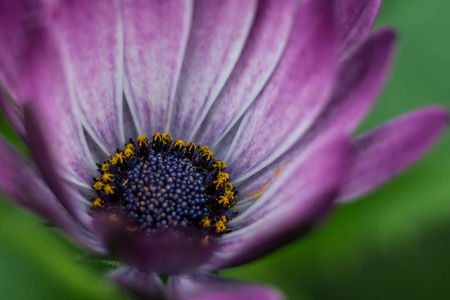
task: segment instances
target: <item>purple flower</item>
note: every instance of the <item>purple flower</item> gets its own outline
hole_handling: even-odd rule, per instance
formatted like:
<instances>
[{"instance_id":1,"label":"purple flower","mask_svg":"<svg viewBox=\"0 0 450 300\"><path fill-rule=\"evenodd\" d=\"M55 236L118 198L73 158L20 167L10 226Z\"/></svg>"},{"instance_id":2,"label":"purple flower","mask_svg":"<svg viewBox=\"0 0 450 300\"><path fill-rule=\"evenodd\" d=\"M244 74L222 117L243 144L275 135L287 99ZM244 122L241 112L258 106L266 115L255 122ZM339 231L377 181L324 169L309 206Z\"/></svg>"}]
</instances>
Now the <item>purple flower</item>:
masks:
<instances>
[{"instance_id":1,"label":"purple flower","mask_svg":"<svg viewBox=\"0 0 450 300\"><path fill-rule=\"evenodd\" d=\"M0 78L1 86L0 105L8 119L29 147L33 161L27 159L5 141L0 141L0 188L9 198L59 227L75 242L102 257L117 259L126 266L110 273L112 280L135 294L154 299L280 299L280 294L271 288L222 278L212 272L252 261L300 237L320 223L337 204L354 199L391 178L422 154L437 138L448 122L448 114L441 108L425 108L406 115L354 139L349 136L370 108L381 87L391 61L395 39L393 30L385 28L369 33L380 4L380 0L228 1L135 0L19 1L0 0ZM167 285L163 284L158 274L170 275Z\"/></svg>"}]
</instances>

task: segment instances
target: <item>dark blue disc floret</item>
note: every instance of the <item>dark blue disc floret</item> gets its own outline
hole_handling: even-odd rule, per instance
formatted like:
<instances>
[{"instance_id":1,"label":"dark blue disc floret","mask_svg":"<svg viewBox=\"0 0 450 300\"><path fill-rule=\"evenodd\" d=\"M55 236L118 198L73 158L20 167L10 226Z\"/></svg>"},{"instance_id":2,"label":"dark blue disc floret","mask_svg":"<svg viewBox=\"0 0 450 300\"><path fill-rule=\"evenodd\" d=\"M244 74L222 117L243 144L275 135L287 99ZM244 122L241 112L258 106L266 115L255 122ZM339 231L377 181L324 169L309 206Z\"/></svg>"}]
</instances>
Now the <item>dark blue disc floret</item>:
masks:
<instances>
[{"instance_id":1,"label":"dark blue disc floret","mask_svg":"<svg viewBox=\"0 0 450 300\"><path fill-rule=\"evenodd\" d=\"M134 225L146 230L167 229L179 226L190 226L216 233L225 233L229 231L225 224L229 220L237 213L232 210L236 203L235 198L237 194L231 183L227 182L229 175L223 171L227 168L223 162L213 160L213 153L206 147L200 147L193 143L186 144L180 139L173 144L171 135L156 133L151 144L145 136L138 137L136 142L132 140L126 145L124 150L118 150L116 155L111 157L98 167L102 177L94 178L94 186L99 198L92 199L94 209L122 209L130 218Z\"/></svg>"}]
</instances>

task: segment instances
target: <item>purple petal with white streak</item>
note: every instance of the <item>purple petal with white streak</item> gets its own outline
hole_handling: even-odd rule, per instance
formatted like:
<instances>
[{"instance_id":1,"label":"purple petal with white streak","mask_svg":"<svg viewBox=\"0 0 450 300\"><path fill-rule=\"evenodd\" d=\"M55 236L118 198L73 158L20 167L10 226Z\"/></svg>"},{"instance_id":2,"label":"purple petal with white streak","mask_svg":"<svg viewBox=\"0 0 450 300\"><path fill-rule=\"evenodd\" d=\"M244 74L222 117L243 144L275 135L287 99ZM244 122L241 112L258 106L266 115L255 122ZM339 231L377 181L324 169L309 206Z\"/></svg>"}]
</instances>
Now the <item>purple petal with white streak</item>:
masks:
<instances>
[{"instance_id":1,"label":"purple petal with white streak","mask_svg":"<svg viewBox=\"0 0 450 300\"><path fill-rule=\"evenodd\" d=\"M277 174L285 168L293 158L298 156L310 143L314 143L316 139L329 135L332 131L340 131L350 134L365 115L375 100L385 78L394 52L395 34L389 29L382 29L370 36L340 62L339 70L332 94L325 109L316 120L314 124L302 138L289 150L278 159L249 179L244 183L237 183L240 192L248 198L254 197L266 185L276 180Z\"/></svg>"},{"instance_id":2,"label":"purple petal with white streak","mask_svg":"<svg viewBox=\"0 0 450 300\"><path fill-rule=\"evenodd\" d=\"M79 123L72 109L71 96L67 89L62 62L58 51L55 45L52 34L43 27L30 32L28 49L24 52L17 90L19 104L24 108L24 121L26 132L26 142L30 149L31 153L45 180L63 206L76 218L81 222L85 223L84 206L72 196L75 192L71 186L62 179L64 175L71 172L81 180L92 180L91 175L85 169L89 167L92 171L96 166L89 157Z\"/></svg>"},{"instance_id":3,"label":"purple petal with white streak","mask_svg":"<svg viewBox=\"0 0 450 300\"><path fill-rule=\"evenodd\" d=\"M261 93L245 114L242 122L225 160L229 166L230 174L238 181L257 172L273 161L293 145L312 123L324 106L331 88L337 65L337 52L338 48L332 0L310 0L303 2L300 6L289 42L281 59L275 71Z\"/></svg>"},{"instance_id":4,"label":"purple petal with white streak","mask_svg":"<svg viewBox=\"0 0 450 300\"><path fill-rule=\"evenodd\" d=\"M23 51L21 70L17 86L17 100L22 107L28 104L28 114L34 114L33 118L44 128L29 126L31 132L27 132L27 138L32 138L33 131L39 129L44 130L45 142L54 151L53 156L44 163L48 164L57 161L74 175L81 179L90 180L92 176L84 168L96 169L95 163L90 159L80 124L73 106L73 96L68 89L63 61L52 32L43 26L29 33L29 43L27 49ZM26 115L23 120L26 124Z\"/></svg>"},{"instance_id":5,"label":"purple petal with white streak","mask_svg":"<svg viewBox=\"0 0 450 300\"><path fill-rule=\"evenodd\" d=\"M194 274L192 275L187 275L174 277L169 279L169 287L174 295L174 299L179 300L209 300L211 299L218 300L280 300L284 298L278 291L273 288L253 283L234 280L229 279L210 274Z\"/></svg>"},{"instance_id":6,"label":"purple petal with white streak","mask_svg":"<svg viewBox=\"0 0 450 300\"><path fill-rule=\"evenodd\" d=\"M222 160L226 155L227 154L237 132L240 126L242 120L242 116L237 122L227 133L220 141L219 143L212 147L211 148L214 154L214 159L218 160Z\"/></svg>"},{"instance_id":7,"label":"purple petal with white streak","mask_svg":"<svg viewBox=\"0 0 450 300\"><path fill-rule=\"evenodd\" d=\"M347 169L349 150L349 140L340 136L331 136L311 146L294 159L287 168L273 184L255 203L229 223L232 231L218 239L219 247L210 261L204 268L208 270L214 270L239 265L258 258L274 250L303 235L321 220L331 207L339 191L339 187Z\"/></svg>"},{"instance_id":8,"label":"purple petal with white streak","mask_svg":"<svg viewBox=\"0 0 450 300\"><path fill-rule=\"evenodd\" d=\"M82 117L84 125L91 135L97 139L106 153L114 154L116 149L124 144L122 115L123 53L123 38L120 7L118 1L112 0L79 0L75 1L61 1L52 12L51 26L56 30L58 39L63 50L63 56L66 63L67 75Z\"/></svg>"},{"instance_id":9,"label":"purple petal with white streak","mask_svg":"<svg viewBox=\"0 0 450 300\"><path fill-rule=\"evenodd\" d=\"M256 11L256 0L251 0L245 1L195 1L192 24L183 64L177 88L169 132L176 138L190 141L215 100L230 74L238 59L245 43Z\"/></svg>"},{"instance_id":10,"label":"purple petal with white streak","mask_svg":"<svg viewBox=\"0 0 450 300\"><path fill-rule=\"evenodd\" d=\"M265 0L259 2L255 20L244 48L237 63L225 85L207 115L198 131L195 141L203 145L216 145L235 124L254 100L266 83L278 63L288 39L295 14L295 2L290 0Z\"/></svg>"},{"instance_id":11,"label":"purple petal with white streak","mask_svg":"<svg viewBox=\"0 0 450 300\"><path fill-rule=\"evenodd\" d=\"M149 1L145 0L123 0L122 5L125 50L125 75L124 86L125 94L128 100L131 112L136 122L137 129L139 134L151 135L156 132L164 132L168 122L170 112L173 106L173 100L181 68L190 28L192 15L192 1L182 0Z\"/></svg>"},{"instance_id":12,"label":"purple petal with white streak","mask_svg":"<svg viewBox=\"0 0 450 300\"><path fill-rule=\"evenodd\" d=\"M381 4L381 0L337 0L338 14L338 20L340 27L340 33L342 41L342 51L343 51L356 44L369 33L376 18Z\"/></svg>"},{"instance_id":13,"label":"purple petal with white streak","mask_svg":"<svg viewBox=\"0 0 450 300\"><path fill-rule=\"evenodd\" d=\"M326 131L338 128L347 133L351 133L359 123L369 110L380 91L388 72L394 52L395 40L395 34L390 28L383 28L374 33L362 42L358 47L347 53L340 62L339 71L337 75L332 94L325 109L319 116L305 138L310 138L314 135L318 135Z\"/></svg>"},{"instance_id":14,"label":"purple petal with white streak","mask_svg":"<svg viewBox=\"0 0 450 300\"><path fill-rule=\"evenodd\" d=\"M348 201L365 193L378 186L397 174L423 154L436 140L448 124L449 118L448 113L442 108L433 107L423 109L410 113L377 128L367 133L353 141L352 148L354 149L355 155L351 165L349 174L346 176L340 196L339 201Z\"/></svg>"}]
</instances>

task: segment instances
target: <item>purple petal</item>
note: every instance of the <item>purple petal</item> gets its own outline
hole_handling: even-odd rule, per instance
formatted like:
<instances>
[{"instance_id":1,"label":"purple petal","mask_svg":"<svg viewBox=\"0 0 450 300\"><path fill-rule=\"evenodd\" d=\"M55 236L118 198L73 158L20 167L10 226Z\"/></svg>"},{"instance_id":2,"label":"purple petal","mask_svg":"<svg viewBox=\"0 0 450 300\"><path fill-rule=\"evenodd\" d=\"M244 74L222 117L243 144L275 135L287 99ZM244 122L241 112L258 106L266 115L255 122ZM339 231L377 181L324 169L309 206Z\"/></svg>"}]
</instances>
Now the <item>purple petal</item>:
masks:
<instances>
[{"instance_id":1,"label":"purple petal","mask_svg":"<svg viewBox=\"0 0 450 300\"><path fill-rule=\"evenodd\" d=\"M195 141L203 145L215 145L236 123L263 88L276 66L283 52L289 36L295 14L295 1L279 1L265 0L259 2L258 8L252 28L245 46L236 65L229 78L207 115L198 132Z\"/></svg>"},{"instance_id":2,"label":"purple petal","mask_svg":"<svg viewBox=\"0 0 450 300\"><path fill-rule=\"evenodd\" d=\"M161 132L165 130L173 104L173 100L188 38L192 15L192 2L176 0L155 1L141 0L124 0L122 4L125 50L125 75L124 90L132 113L136 120L136 124L139 134L151 135L156 132Z\"/></svg>"},{"instance_id":3,"label":"purple petal","mask_svg":"<svg viewBox=\"0 0 450 300\"><path fill-rule=\"evenodd\" d=\"M293 160L287 168L266 192L249 208L230 222L232 232L222 236L218 243L222 246L216 252L209 264L204 267L209 270L214 270L239 265L255 259L280 247L302 235L323 218L333 204L342 180L343 176L347 170L349 143L346 138L336 136L326 138L310 147Z\"/></svg>"},{"instance_id":4,"label":"purple petal","mask_svg":"<svg viewBox=\"0 0 450 300\"><path fill-rule=\"evenodd\" d=\"M19 135L23 138L25 137L25 130L23 122L23 117L21 109L17 105L16 103L12 101L12 97L7 93L7 91L2 88L0 82L0 109L4 114L9 123L13 126ZM1 78L0 81L1 83Z\"/></svg>"},{"instance_id":5,"label":"purple petal","mask_svg":"<svg viewBox=\"0 0 450 300\"><path fill-rule=\"evenodd\" d=\"M70 94L67 89L62 63L51 33L41 26L30 33L28 46L22 58L22 65L17 88L17 99L23 108L26 133L26 141L37 164L45 180L63 206L75 217L84 222L84 207L72 196L75 192L61 177L70 172L82 180L93 180L86 168L97 169L88 154L80 125L72 109Z\"/></svg>"},{"instance_id":6,"label":"purple petal","mask_svg":"<svg viewBox=\"0 0 450 300\"><path fill-rule=\"evenodd\" d=\"M134 268L125 267L120 269L113 271L109 273L109 278L117 284L126 290L135 295L142 298L152 300L161 300L168 299L166 294L164 285L160 278L159 278L157 274L149 272L143 272L138 270Z\"/></svg>"},{"instance_id":7,"label":"purple petal","mask_svg":"<svg viewBox=\"0 0 450 300\"><path fill-rule=\"evenodd\" d=\"M254 173L263 168L288 149L305 131L309 127L325 104L332 82L337 65L337 51L338 47L335 29L332 1L328 0L303 1L299 9L287 47L275 71L261 93L246 113L225 160L234 178L239 181L241 176L246 176L246 173Z\"/></svg>"},{"instance_id":8,"label":"purple petal","mask_svg":"<svg viewBox=\"0 0 450 300\"><path fill-rule=\"evenodd\" d=\"M367 35L372 27L377 15L381 4L381 0L337 0L338 14L338 18L340 25L340 33L342 41L342 49L344 50L354 45Z\"/></svg>"},{"instance_id":9,"label":"purple petal","mask_svg":"<svg viewBox=\"0 0 450 300\"><path fill-rule=\"evenodd\" d=\"M144 271L152 271L161 274L176 274L189 272L195 269L209 259L215 246L212 240L205 239L205 235L197 230L190 230L182 228L175 230L167 231L161 230L148 233L142 231L136 226L132 225L121 212L110 212L103 214L97 214L94 218L93 226L96 233L113 255L115 255L128 265L132 266Z\"/></svg>"},{"instance_id":10,"label":"purple petal","mask_svg":"<svg viewBox=\"0 0 450 300\"><path fill-rule=\"evenodd\" d=\"M0 1L0 40L5 42L0 43L0 106L8 119L22 137L26 134L23 124L22 113L20 109L14 101L16 97L16 93L15 89L17 82L21 61L20 60L23 53L23 46L28 38L29 30L33 28L33 24L40 21L42 14L42 6L38 0L34 1Z\"/></svg>"},{"instance_id":11,"label":"purple petal","mask_svg":"<svg viewBox=\"0 0 450 300\"><path fill-rule=\"evenodd\" d=\"M36 27L36 23L41 22L43 17L43 7L40 0L20 1L8 1L4 0L0 2L0 39L5 42L0 43L0 78L2 85L8 89L15 87L18 77L18 73L21 63L21 58L24 49L23 45L26 41L31 30Z\"/></svg>"},{"instance_id":12,"label":"purple petal","mask_svg":"<svg viewBox=\"0 0 450 300\"><path fill-rule=\"evenodd\" d=\"M249 32L256 10L256 0L251 0L245 1L196 1L194 5L193 19L183 64L177 88L169 132L175 137L186 140L190 140L209 110L229 76L239 57Z\"/></svg>"},{"instance_id":13,"label":"purple petal","mask_svg":"<svg viewBox=\"0 0 450 300\"><path fill-rule=\"evenodd\" d=\"M49 221L54 225L65 231L74 241L95 252L102 252L98 245L88 235L65 210L58 201L52 192L44 182L39 173L32 164L2 139L0 139L0 189L7 197L41 217Z\"/></svg>"},{"instance_id":14,"label":"purple petal","mask_svg":"<svg viewBox=\"0 0 450 300\"><path fill-rule=\"evenodd\" d=\"M355 128L366 114L372 105L378 94L382 86L387 75L394 51L395 37L395 33L390 29L386 28L378 31L370 36L356 48L345 56L341 62L332 94L326 107L316 120L312 127L300 142L304 143L325 132L338 129L350 134Z\"/></svg>"},{"instance_id":15,"label":"purple petal","mask_svg":"<svg viewBox=\"0 0 450 300\"><path fill-rule=\"evenodd\" d=\"M223 158L229 150L230 147L239 128L242 121L242 116L237 122L217 144L213 147L210 149L213 151L215 159Z\"/></svg>"},{"instance_id":16,"label":"purple petal","mask_svg":"<svg viewBox=\"0 0 450 300\"><path fill-rule=\"evenodd\" d=\"M378 94L388 70L393 54L395 35L390 29L383 29L373 34L345 57L340 63L339 70L332 94L325 109L316 120L314 124L302 138L289 150L268 166L248 179L244 187L238 187L242 194L246 194L246 198L251 198L269 183L275 180L279 171L283 169L293 158L297 156L311 143L317 139L328 135L334 131L342 131L350 135L367 112ZM241 185L240 182L233 181L234 184Z\"/></svg>"},{"instance_id":17,"label":"purple petal","mask_svg":"<svg viewBox=\"0 0 450 300\"><path fill-rule=\"evenodd\" d=\"M218 300L279 300L284 298L276 289L258 284L228 279L210 274L195 274L193 275L178 276L170 279L169 286L174 294L174 298L178 300L209 300L211 299Z\"/></svg>"},{"instance_id":18,"label":"purple petal","mask_svg":"<svg viewBox=\"0 0 450 300\"><path fill-rule=\"evenodd\" d=\"M34 127L35 124L29 124L27 138L32 138L33 133L38 130L43 130L42 134L46 138L36 145L30 145L32 152L39 151L39 146L44 142L55 151L54 156L43 163L51 164L56 160L78 178L90 180L92 176L88 172L84 171L86 167L90 167L94 170L97 168L89 155L78 118L72 106L72 95L67 86L63 63L60 52L55 42L54 34L42 26L29 33L28 46L21 59L22 65L17 87L17 100L22 107L28 105L28 115L32 114L35 121L39 123L42 128ZM24 122L32 122L25 117Z\"/></svg>"},{"instance_id":19,"label":"purple petal","mask_svg":"<svg viewBox=\"0 0 450 300\"><path fill-rule=\"evenodd\" d=\"M112 154L119 147L123 146L124 140L122 124L122 101L123 93L122 89L123 79L123 46L120 8L117 1L103 0L92 1L88 0L62 1L52 12L51 26L57 31L58 40L61 44L68 74L69 84L78 105L84 126L91 136L95 137L104 152Z\"/></svg>"},{"instance_id":20,"label":"purple petal","mask_svg":"<svg viewBox=\"0 0 450 300\"><path fill-rule=\"evenodd\" d=\"M432 107L423 109L410 113L379 127L355 140L352 146L354 148L355 154L349 173L346 177L344 182L339 201L347 201L367 192L388 180L409 165L423 154L437 139L448 124L448 114L444 109Z\"/></svg>"}]
</instances>

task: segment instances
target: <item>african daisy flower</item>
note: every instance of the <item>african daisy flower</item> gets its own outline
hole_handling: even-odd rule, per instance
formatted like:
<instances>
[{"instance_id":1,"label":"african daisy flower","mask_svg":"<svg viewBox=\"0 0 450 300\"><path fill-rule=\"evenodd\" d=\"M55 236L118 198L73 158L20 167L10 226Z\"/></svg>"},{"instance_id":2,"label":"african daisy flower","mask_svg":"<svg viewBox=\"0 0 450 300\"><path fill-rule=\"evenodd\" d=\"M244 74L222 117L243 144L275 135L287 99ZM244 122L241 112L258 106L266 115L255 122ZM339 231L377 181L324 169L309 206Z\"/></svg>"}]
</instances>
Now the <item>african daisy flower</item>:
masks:
<instances>
[{"instance_id":1,"label":"african daisy flower","mask_svg":"<svg viewBox=\"0 0 450 300\"><path fill-rule=\"evenodd\" d=\"M252 261L300 237L322 221L336 204L356 198L392 177L423 153L446 126L448 118L444 110L436 107L418 110L353 139L349 136L369 109L381 87L391 60L395 37L393 31L386 28L369 33L381 1L377 0L269 0L223 1L79 0L75 1L1 0L0 6L0 79L2 90L0 104L5 115L29 147L33 161L27 159L4 140L0 142L0 188L6 196L60 228L73 241L101 257L119 261L124 266L110 274L111 279L132 293L152 299L278 299L281 295L272 288L218 277L216 271ZM169 276L164 284L159 275Z\"/></svg>"}]
</instances>

